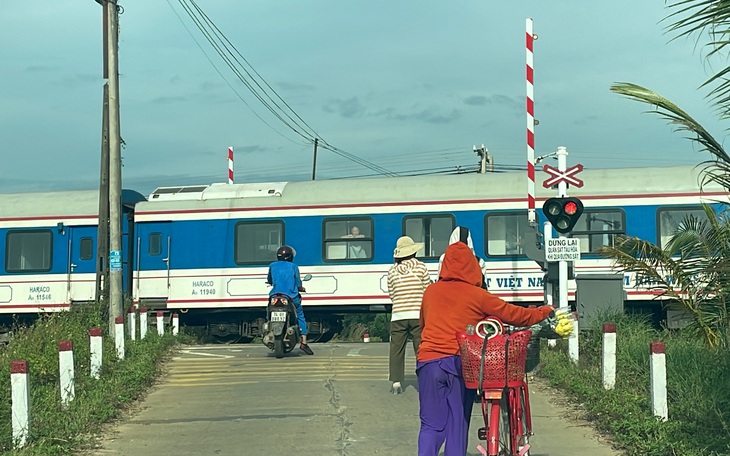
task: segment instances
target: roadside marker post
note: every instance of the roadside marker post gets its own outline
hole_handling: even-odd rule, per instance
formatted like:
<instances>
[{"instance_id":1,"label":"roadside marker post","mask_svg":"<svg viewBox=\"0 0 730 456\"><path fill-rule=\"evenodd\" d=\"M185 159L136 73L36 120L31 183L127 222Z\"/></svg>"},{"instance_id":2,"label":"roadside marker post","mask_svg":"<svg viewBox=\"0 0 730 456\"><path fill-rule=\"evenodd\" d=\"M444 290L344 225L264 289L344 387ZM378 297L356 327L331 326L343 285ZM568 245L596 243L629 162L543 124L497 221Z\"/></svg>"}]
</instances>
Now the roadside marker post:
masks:
<instances>
[{"instance_id":1,"label":"roadside marker post","mask_svg":"<svg viewBox=\"0 0 730 456\"><path fill-rule=\"evenodd\" d=\"M102 329L98 327L94 328L91 328L89 332L90 338L90 376L96 379L99 379L103 356L102 357L103 349Z\"/></svg>"},{"instance_id":2,"label":"roadside marker post","mask_svg":"<svg viewBox=\"0 0 730 456\"><path fill-rule=\"evenodd\" d=\"M68 340L58 342L59 352L59 372L62 407L67 408L74 399L75 397L74 372L73 351L73 346L72 341Z\"/></svg>"},{"instance_id":3,"label":"roadside marker post","mask_svg":"<svg viewBox=\"0 0 730 456\"><path fill-rule=\"evenodd\" d=\"M573 323L573 333L569 336L568 343L568 353L570 358L574 364L578 364L579 360L579 333L577 313L573 313L574 320Z\"/></svg>"},{"instance_id":4,"label":"roadside marker post","mask_svg":"<svg viewBox=\"0 0 730 456\"><path fill-rule=\"evenodd\" d=\"M11 362L11 407L12 435L13 443L15 448L23 448L29 439L30 421L30 401L28 360L17 360Z\"/></svg>"},{"instance_id":5,"label":"roadside marker post","mask_svg":"<svg viewBox=\"0 0 730 456\"><path fill-rule=\"evenodd\" d=\"M130 307L128 313L129 319L128 317L129 336L132 341L136 340L136 315L134 307Z\"/></svg>"},{"instance_id":6,"label":"roadside marker post","mask_svg":"<svg viewBox=\"0 0 730 456\"><path fill-rule=\"evenodd\" d=\"M156 321L157 331L160 336L164 335L164 327L163 312L161 311L157 311L156 314Z\"/></svg>"},{"instance_id":7,"label":"roadside marker post","mask_svg":"<svg viewBox=\"0 0 730 456\"><path fill-rule=\"evenodd\" d=\"M652 410L653 416L657 417L664 421L668 420L667 386L666 369L665 346L663 342L650 342L650 355L651 399Z\"/></svg>"},{"instance_id":8,"label":"roadside marker post","mask_svg":"<svg viewBox=\"0 0 730 456\"><path fill-rule=\"evenodd\" d=\"M124 360L125 356L125 344L124 321L124 317L120 316L115 318L115 345L117 353L117 358L120 360Z\"/></svg>"},{"instance_id":9,"label":"roadside marker post","mask_svg":"<svg viewBox=\"0 0 730 456\"><path fill-rule=\"evenodd\" d=\"M174 336L178 335L179 329L179 315L175 312L172 317L172 333Z\"/></svg>"},{"instance_id":10,"label":"roadside marker post","mask_svg":"<svg viewBox=\"0 0 730 456\"><path fill-rule=\"evenodd\" d=\"M147 310L144 306L139 309L140 322L139 320L140 328L140 339L145 339L148 329L148 319Z\"/></svg>"},{"instance_id":11,"label":"roadside marker post","mask_svg":"<svg viewBox=\"0 0 730 456\"><path fill-rule=\"evenodd\" d=\"M602 361L602 382L605 390L610 390L614 389L616 380L616 325L611 323L603 323L603 338Z\"/></svg>"}]
</instances>

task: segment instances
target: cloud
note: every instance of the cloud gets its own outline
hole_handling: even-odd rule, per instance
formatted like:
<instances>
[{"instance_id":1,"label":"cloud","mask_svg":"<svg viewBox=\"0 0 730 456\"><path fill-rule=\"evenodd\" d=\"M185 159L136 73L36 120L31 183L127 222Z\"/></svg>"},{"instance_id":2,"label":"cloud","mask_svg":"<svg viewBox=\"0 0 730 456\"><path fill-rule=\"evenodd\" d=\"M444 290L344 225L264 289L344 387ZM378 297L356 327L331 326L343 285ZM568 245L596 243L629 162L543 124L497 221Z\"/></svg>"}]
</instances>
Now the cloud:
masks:
<instances>
[{"instance_id":1,"label":"cloud","mask_svg":"<svg viewBox=\"0 0 730 456\"><path fill-rule=\"evenodd\" d=\"M310 92L315 90L316 88L315 86L307 84L303 84L283 82L280 82L277 84L281 89L293 92Z\"/></svg>"},{"instance_id":2,"label":"cloud","mask_svg":"<svg viewBox=\"0 0 730 456\"><path fill-rule=\"evenodd\" d=\"M494 95L487 96L477 95L468 97L463 100L464 104L471 106L494 106L505 107L521 111L523 107L521 98L520 100L500 94L492 94Z\"/></svg>"},{"instance_id":3,"label":"cloud","mask_svg":"<svg viewBox=\"0 0 730 456\"><path fill-rule=\"evenodd\" d=\"M151 102L157 104L164 104L162 105L169 104L178 103L187 101L187 97L179 96L161 96L163 97L158 97L152 100Z\"/></svg>"},{"instance_id":4,"label":"cloud","mask_svg":"<svg viewBox=\"0 0 730 456\"><path fill-rule=\"evenodd\" d=\"M356 118L361 117L365 114L366 110L357 97L353 97L345 100L341 99L332 99L322 108L325 112L338 114L346 118Z\"/></svg>"},{"instance_id":5,"label":"cloud","mask_svg":"<svg viewBox=\"0 0 730 456\"><path fill-rule=\"evenodd\" d=\"M436 107L430 107L411 113L398 113L393 110L385 110L387 119L391 119L404 121L413 120L421 121L434 124L446 124L455 121L461 117L461 113L458 109L453 109L449 112L445 112Z\"/></svg>"}]
</instances>

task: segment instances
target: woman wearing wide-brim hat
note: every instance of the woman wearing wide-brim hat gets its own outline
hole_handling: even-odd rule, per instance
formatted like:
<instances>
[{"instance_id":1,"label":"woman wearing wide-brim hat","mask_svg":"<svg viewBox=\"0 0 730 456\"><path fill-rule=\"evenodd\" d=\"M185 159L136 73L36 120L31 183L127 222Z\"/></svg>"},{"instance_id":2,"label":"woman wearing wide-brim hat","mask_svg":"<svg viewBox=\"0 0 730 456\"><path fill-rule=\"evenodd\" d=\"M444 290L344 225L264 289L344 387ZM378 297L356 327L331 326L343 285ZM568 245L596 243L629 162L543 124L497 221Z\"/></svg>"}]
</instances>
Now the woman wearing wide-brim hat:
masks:
<instances>
[{"instance_id":1,"label":"woman wearing wide-brim hat","mask_svg":"<svg viewBox=\"0 0 730 456\"><path fill-rule=\"evenodd\" d=\"M391 391L395 394L401 393L405 366L405 353L408 337L412 339L414 354L417 354L421 336L421 329L419 324L421 304L424 291L431 282L426 265L416 258L417 253L423 248L423 244L414 242L410 236L402 236L397 241L394 251L395 264L390 267L388 274L388 290L393 305L390 326L390 349L389 378L392 383Z\"/></svg>"}]
</instances>

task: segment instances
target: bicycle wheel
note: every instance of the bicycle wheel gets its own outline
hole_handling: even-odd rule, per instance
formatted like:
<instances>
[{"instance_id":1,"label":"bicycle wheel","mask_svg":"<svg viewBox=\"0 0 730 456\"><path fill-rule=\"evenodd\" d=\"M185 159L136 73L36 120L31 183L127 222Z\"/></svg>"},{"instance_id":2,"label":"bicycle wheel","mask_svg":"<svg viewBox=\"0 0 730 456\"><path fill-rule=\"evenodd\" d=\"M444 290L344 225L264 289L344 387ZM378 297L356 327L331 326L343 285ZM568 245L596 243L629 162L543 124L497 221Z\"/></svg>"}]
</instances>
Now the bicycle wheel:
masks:
<instances>
[{"instance_id":1,"label":"bicycle wheel","mask_svg":"<svg viewBox=\"0 0 730 456\"><path fill-rule=\"evenodd\" d=\"M518 419L517 428L518 432L517 439L517 452L518 456L530 456L530 446L529 441L531 433L531 420L529 406L529 392L522 388L517 389L517 399L518 403L516 408L516 412Z\"/></svg>"},{"instance_id":2,"label":"bicycle wheel","mask_svg":"<svg viewBox=\"0 0 730 456\"><path fill-rule=\"evenodd\" d=\"M509 402L506 394L503 393L500 399L489 399L489 422L487 428L487 449L489 456L513 456L510 434L510 415Z\"/></svg>"}]
</instances>

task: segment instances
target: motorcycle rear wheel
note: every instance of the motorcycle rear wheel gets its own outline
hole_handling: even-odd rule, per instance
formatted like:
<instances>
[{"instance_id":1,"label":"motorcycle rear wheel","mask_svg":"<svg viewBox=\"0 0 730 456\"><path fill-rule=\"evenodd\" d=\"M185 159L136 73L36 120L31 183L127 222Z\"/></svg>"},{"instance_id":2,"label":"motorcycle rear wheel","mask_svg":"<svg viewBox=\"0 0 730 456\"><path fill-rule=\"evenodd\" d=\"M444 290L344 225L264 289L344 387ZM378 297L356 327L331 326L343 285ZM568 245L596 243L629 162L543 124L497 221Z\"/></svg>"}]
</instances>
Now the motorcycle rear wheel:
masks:
<instances>
[{"instance_id":1,"label":"motorcycle rear wheel","mask_svg":"<svg viewBox=\"0 0 730 456\"><path fill-rule=\"evenodd\" d=\"M275 356L277 359L285 357L284 356L284 349L283 340L279 339L275 339L274 342L274 350Z\"/></svg>"}]
</instances>

